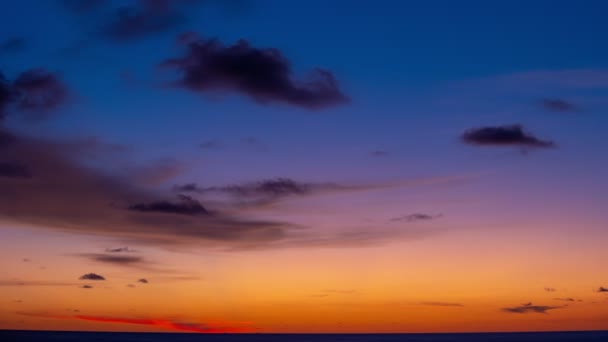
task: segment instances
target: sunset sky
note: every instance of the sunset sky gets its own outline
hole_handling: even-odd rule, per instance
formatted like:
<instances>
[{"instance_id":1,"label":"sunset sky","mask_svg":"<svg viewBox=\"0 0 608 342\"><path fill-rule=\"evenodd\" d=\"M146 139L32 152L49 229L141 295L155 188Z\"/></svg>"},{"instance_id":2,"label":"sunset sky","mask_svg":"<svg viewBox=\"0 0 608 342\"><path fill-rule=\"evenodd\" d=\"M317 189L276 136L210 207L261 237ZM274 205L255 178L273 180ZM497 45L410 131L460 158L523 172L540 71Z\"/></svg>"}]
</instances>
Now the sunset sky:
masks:
<instances>
[{"instance_id":1,"label":"sunset sky","mask_svg":"<svg viewBox=\"0 0 608 342\"><path fill-rule=\"evenodd\" d=\"M608 157L606 140L608 99L607 1L522 1L133 0L25 0L3 2L0 18L0 329L196 332L446 332L575 330L608 329Z\"/></svg>"}]
</instances>

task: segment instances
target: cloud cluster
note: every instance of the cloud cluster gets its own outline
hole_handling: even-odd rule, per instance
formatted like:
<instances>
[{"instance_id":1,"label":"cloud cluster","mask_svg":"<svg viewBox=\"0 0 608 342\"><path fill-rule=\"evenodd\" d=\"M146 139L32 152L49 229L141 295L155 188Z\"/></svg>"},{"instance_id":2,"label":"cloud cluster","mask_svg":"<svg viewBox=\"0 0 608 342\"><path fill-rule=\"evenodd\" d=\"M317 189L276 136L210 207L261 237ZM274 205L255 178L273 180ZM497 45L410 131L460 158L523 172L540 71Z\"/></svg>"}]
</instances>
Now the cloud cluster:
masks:
<instances>
[{"instance_id":1,"label":"cloud cluster","mask_svg":"<svg viewBox=\"0 0 608 342\"><path fill-rule=\"evenodd\" d=\"M0 121L11 112L19 113L30 119L36 119L45 114L58 108L67 101L69 93L67 86L62 82L56 74L47 71L43 69L31 69L19 74L14 80L10 81L0 72Z\"/></svg>"},{"instance_id":2,"label":"cloud cluster","mask_svg":"<svg viewBox=\"0 0 608 342\"><path fill-rule=\"evenodd\" d=\"M539 139L530 133L526 132L521 125L508 125L504 126L494 126L475 128L465 131L462 136L462 139L465 143L478 146L517 146L535 148L550 148L555 147L555 143L551 141Z\"/></svg>"},{"instance_id":3,"label":"cloud cluster","mask_svg":"<svg viewBox=\"0 0 608 342\"><path fill-rule=\"evenodd\" d=\"M241 40L233 45L226 46L216 39L194 38L191 34L187 40L185 55L165 60L161 65L177 70L179 77L174 83L178 86L199 93L205 93L211 91L228 91L242 93L261 103L280 102L308 109L317 109L346 103L350 100L340 89L337 81L331 72L320 68L315 69L306 80L298 80L294 78L290 63L281 53L278 49L253 47L246 40Z\"/></svg>"}]
</instances>

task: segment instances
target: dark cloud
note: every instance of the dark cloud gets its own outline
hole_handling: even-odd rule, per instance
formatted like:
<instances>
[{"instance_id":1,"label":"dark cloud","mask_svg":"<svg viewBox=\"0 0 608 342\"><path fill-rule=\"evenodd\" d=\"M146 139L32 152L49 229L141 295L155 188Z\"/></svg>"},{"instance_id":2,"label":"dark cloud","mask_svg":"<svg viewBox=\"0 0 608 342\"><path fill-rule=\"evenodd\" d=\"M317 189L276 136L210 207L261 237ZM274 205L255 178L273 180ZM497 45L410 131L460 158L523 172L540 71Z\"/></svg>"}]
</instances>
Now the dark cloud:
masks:
<instances>
[{"instance_id":1,"label":"dark cloud","mask_svg":"<svg viewBox=\"0 0 608 342\"><path fill-rule=\"evenodd\" d=\"M119 247L117 248L106 248L105 251L109 253L132 253L137 251L128 247Z\"/></svg>"},{"instance_id":2,"label":"dark cloud","mask_svg":"<svg viewBox=\"0 0 608 342\"><path fill-rule=\"evenodd\" d=\"M139 279L138 278L137 282L145 284L148 284L149 282L147 279L143 278Z\"/></svg>"},{"instance_id":3,"label":"dark cloud","mask_svg":"<svg viewBox=\"0 0 608 342\"><path fill-rule=\"evenodd\" d=\"M450 307L464 307L464 305L459 303L443 302L421 302L420 305L431 306Z\"/></svg>"},{"instance_id":4,"label":"dark cloud","mask_svg":"<svg viewBox=\"0 0 608 342\"><path fill-rule=\"evenodd\" d=\"M599 287L597 291L597 292L601 293L608 292L608 288L603 287Z\"/></svg>"},{"instance_id":5,"label":"dark cloud","mask_svg":"<svg viewBox=\"0 0 608 342\"><path fill-rule=\"evenodd\" d=\"M128 207L128 210L144 212L155 212L176 214L183 215L209 215L209 213L200 203L200 202L188 196L183 195L179 195L179 202L159 201L147 203L135 204Z\"/></svg>"},{"instance_id":6,"label":"dark cloud","mask_svg":"<svg viewBox=\"0 0 608 342\"><path fill-rule=\"evenodd\" d=\"M0 72L0 120L4 118L11 109L30 119L37 119L58 108L67 102L69 92L67 87L59 78L56 74L47 71L43 69L31 69L21 73L11 82Z\"/></svg>"},{"instance_id":7,"label":"dark cloud","mask_svg":"<svg viewBox=\"0 0 608 342\"><path fill-rule=\"evenodd\" d=\"M406 222L427 221L435 219L442 217L442 214L438 214L434 215L421 213L415 213L407 215L406 215L390 219L391 222L407 221Z\"/></svg>"},{"instance_id":8,"label":"dark cloud","mask_svg":"<svg viewBox=\"0 0 608 342\"><path fill-rule=\"evenodd\" d=\"M571 102L565 100L559 99L543 99L541 102L541 106L545 109L549 111L560 112L576 112L580 110L578 106Z\"/></svg>"},{"instance_id":9,"label":"dark cloud","mask_svg":"<svg viewBox=\"0 0 608 342\"><path fill-rule=\"evenodd\" d=\"M333 74L329 71L318 68L313 71L308 80L297 80L293 77L290 63L281 53L278 49L252 47L247 41L241 40L231 46L226 46L215 39L198 39L188 41L186 54L181 57L166 60L161 65L176 69L181 77L174 83L178 86L195 92L204 93L211 91L230 91L242 93L261 103L280 102L308 109L317 109L342 104L349 102L349 98L342 93Z\"/></svg>"},{"instance_id":10,"label":"dark cloud","mask_svg":"<svg viewBox=\"0 0 608 342\"><path fill-rule=\"evenodd\" d=\"M24 50L25 50L26 46L27 46L25 38L21 37L13 37L0 42L0 53L9 53L20 52Z\"/></svg>"},{"instance_id":11,"label":"dark cloud","mask_svg":"<svg viewBox=\"0 0 608 342\"><path fill-rule=\"evenodd\" d=\"M502 126L484 127L471 129L464 132L462 139L465 143L478 146L518 146L536 148L550 148L555 147L555 143L547 140L542 140L525 131L521 125L508 125L506 126Z\"/></svg>"},{"instance_id":12,"label":"dark cloud","mask_svg":"<svg viewBox=\"0 0 608 342\"><path fill-rule=\"evenodd\" d=\"M544 290L548 292L555 292L556 290L555 288L547 287L545 287Z\"/></svg>"},{"instance_id":13,"label":"dark cloud","mask_svg":"<svg viewBox=\"0 0 608 342\"><path fill-rule=\"evenodd\" d=\"M576 300L572 298L553 298L554 300L561 301L571 302L575 302Z\"/></svg>"},{"instance_id":14,"label":"dark cloud","mask_svg":"<svg viewBox=\"0 0 608 342\"><path fill-rule=\"evenodd\" d=\"M93 261L110 264L129 266L136 265L141 265L146 263L143 257L127 255L98 254L94 253L89 253L85 254L79 254L79 256L87 258Z\"/></svg>"},{"instance_id":15,"label":"dark cloud","mask_svg":"<svg viewBox=\"0 0 608 342\"><path fill-rule=\"evenodd\" d=\"M85 274L78 278L81 280L90 280L101 281L106 280L103 276L93 273L89 273Z\"/></svg>"},{"instance_id":16,"label":"dark cloud","mask_svg":"<svg viewBox=\"0 0 608 342\"><path fill-rule=\"evenodd\" d=\"M81 288L86 289L91 289L94 287L90 285L82 285Z\"/></svg>"},{"instance_id":17,"label":"dark cloud","mask_svg":"<svg viewBox=\"0 0 608 342\"><path fill-rule=\"evenodd\" d=\"M31 178L31 175L25 166L18 164L7 162L0 162L0 178L4 177L11 178Z\"/></svg>"},{"instance_id":18,"label":"dark cloud","mask_svg":"<svg viewBox=\"0 0 608 342\"><path fill-rule=\"evenodd\" d=\"M536 313L547 314L547 311L557 309L563 308L566 306L544 306L534 305L530 302L520 306L504 308L500 309L504 312L521 314L532 313Z\"/></svg>"}]
</instances>

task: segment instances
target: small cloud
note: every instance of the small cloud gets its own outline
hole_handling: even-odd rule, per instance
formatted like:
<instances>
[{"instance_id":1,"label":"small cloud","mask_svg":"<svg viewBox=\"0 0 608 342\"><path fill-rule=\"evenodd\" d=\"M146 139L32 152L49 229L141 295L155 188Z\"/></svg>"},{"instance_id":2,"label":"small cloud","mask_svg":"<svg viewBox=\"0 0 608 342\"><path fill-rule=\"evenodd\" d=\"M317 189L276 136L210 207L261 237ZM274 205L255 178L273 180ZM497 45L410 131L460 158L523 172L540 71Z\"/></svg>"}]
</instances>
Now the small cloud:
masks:
<instances>
[{"instance_id":1,"label":"small cloud","mask_svg":"<svg viewBox=\"0 0 608 342\"><path fill-rule=\"evenodd\" d=\"M137 282L145 284L148 284L149 282L147 279L143 278L139 279L138 278Z\"/></svg>"},{"instance_id":2,"label":"small cloud","mask_svg":"<svg viewBox=\"0 0 608 342\"><path fill-rule=\"evenodd\" d=\"M136 265L140 265L146 263L142 257L130 255L120 255L88 253L83 254L77 254L79 256L90 259L90 260L103 263L121 265L129 266Z\"/></svg>"},{"instance_id":3,"label":"small cloud","mask_svg":"<svg viewBox=\"0 0 608 342\"><path fill-rule=\"evenodd\" d=\"M109 253L132 253L137 251L128 247L119 247L117 248L106 248L105 251Z\"/></svg>"},{"instance_id":4,"label":"small cloud","mask_svg":"<svg viewBox=\"0 0 608 342\"><path fill-rule=\"evenodd\" d=\"M159 201L155 202L135 204L128 207L128 210L141 212L162 213L185 215L208 215L209 213L199 202L191 197L183 195L179 195L179 202Z\"/></svg>"},{"instance_id":5,"label":"small cloud","mask_svg":"<svg viewBox=\"0 0 608 342\"><path fill-rule=\"evenodd\" d=\"M507 125L505 126L494 126L475 128L465 131L462 136L463 142L471 145L482 146L518 146L536 148L552 148L556 146L554 142L547 140L542 140L525 131L521 125Z\"/></svg>"},{"instance_id":6,"label":"small cloud","mask_svg":"<svg viewBox=\"0 0 608 342\"><path fill-rule=\"evenodd\" d=\"M460 303L444 302L421 302L420 305L431 306L450 307L464 307L464 305Z\"/></svg>"},{"instance_id":7,"label":"small cloud","mask_svg":"<svg viewBox=\"0 0 608 342\"><path fill-rule=\"evenodd\" d=\"M85 274L78 278L81 280L88 280L101 281L106 280L103 276L93 273L89 273Z\"/></svg>"},{"instance_id":8,"label":"small cloud","mask_svg":"<svg viewBox=\"0 0 608 342\"><path fill-rule=\"evenodd\" d=\"M127 287L133 288L137 287L136 286L132 284L128 284Z\"/></svg>"},{"instance_id":9,"label":"small cloud","mask_svg":"<svg viewBox=\"0 0 608 342\"><path fill-rule=\"evenodd\" d=\"M556 290L555 288L547 287L546 287L543 289L547 292L555 292Z\"/></svg>"},{"instance_id":10,"label":"small cloud","mask_svg":"<svg viewBox=\"0 0 608 342\"><path fill-rule=\"evenodd\" d=\"M576 300L572 298L552 298L555 300L560 301L575 302Z\"/></svg>"},{"instance_id":11,"label":"small cloud","mask_svg":"<svg viewBox=\"0 0 608 342\"><path fill-rule=\"evenodd\" d=\"M559 99L552 99L546 98L541 101L541 106L545 109L549 111L558 112L574 112L579 111L580 108L575 104L571 102L565 100Z\"/></svg>"},{"instance_id":12,"label":"small cloud","mask_svg":"<svg viewBox=\"0 0 608 342\"><path fill-rule=\"evenodd\" d=\"M32 261L28 258L23 258L22 261L25 262L30 262Z\"/></svg>"},{"instance_id":13,"label":"small cloud","mask_svg":"<svg viewBox=\"0 0 608 342\"><path fill-rule=\"evenodd\" d=\"M608 288L603 287L599 287L597 291L595 292L602 293L608 292Z\"/></svg>"},{"instance_id":14,"label":"small cloud","mask_svg":"<svg viewBox=\"0 0 608 342\"><path fill-rule=\"evenodd\" d=\"M548 314L546 313L550 310L563 308L566 306L544 306L534 305L530 302L520 306L504 308L500 309L504 312L521 314L534 313Z\"/></svg>"},{"instance_id":15,"label":"small cloud","mask_svg":"<svg viewBox=\"0 0 608 342\"><path fill-rule=\"evenodd\" d=\"M442 217L442 214L435 214L435 215L420 213L414 213L408 215L397 217L390 220L392 222L406 221L406 222L427 221L435 219Z\"/></svg>"},{"instance_id":16,"label":"small cloud","mask_svg":"<svg viewBox=\"0 0 608 342\"><path fill-rule=\"evenodd\" d=\"M86 289L91 289L94 287L90 285L82 285L81 288Z\"/></svg>"},{"instance_id":17,"label":"small cloud","mask_svg":"<svg viewBox=\"0 0 608 342\"><path fill-rule=\"evenodd\" d=\"M7 39L2 42L0 42L0 53L14 53L23 51L26 47L27 46L25 38L21 37L13 37L8 39Z\"/></svg>"}]
</instances>

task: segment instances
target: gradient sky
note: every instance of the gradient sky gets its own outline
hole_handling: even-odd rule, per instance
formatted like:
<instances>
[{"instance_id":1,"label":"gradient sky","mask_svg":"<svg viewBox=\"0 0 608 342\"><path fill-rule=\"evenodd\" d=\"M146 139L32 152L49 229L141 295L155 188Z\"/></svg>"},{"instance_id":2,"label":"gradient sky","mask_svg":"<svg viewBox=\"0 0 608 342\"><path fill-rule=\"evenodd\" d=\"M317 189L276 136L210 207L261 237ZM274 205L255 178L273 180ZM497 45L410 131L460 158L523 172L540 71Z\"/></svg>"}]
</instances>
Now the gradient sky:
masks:
<instances>
[{"instance_id":1,"label":"gradient sky","mask_svg":"<svg viewBox=\"0 0 608 342\"><path fill-rule=\"evenodd\" d=\"M0 329L210 332L438 332L608 329L608 212L608 154L606 148L608 89L607 3L603 1L397 1L144 0L128 1L80 0L24 1L3 2L0 14L0 252Z\"/></svg>"}]
</instances>

